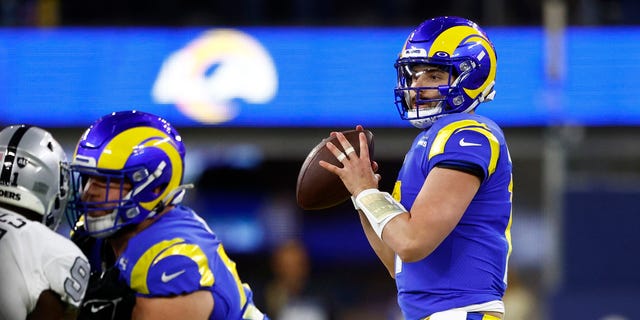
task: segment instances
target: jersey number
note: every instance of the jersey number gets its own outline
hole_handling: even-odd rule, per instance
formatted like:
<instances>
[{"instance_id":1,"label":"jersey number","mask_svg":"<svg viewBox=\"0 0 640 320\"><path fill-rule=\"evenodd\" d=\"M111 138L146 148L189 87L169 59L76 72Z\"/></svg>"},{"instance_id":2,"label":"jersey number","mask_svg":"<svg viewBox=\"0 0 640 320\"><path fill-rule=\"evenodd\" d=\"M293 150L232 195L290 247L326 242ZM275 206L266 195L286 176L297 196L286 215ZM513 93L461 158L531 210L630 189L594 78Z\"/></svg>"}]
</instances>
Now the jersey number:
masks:
<instances>
[{"instance_id":1,"label":"jersey number","mask_svg":"<svg viewBox=\"0 0 640 320\"><path fill-rule=\"evenodd\" d=\"M2 213L4 214L0 214L0 222L12 227L16 229L23 227L27 223L22 218L10 215L7 213ZM5 228L0 228L0 239L8 232Z\"/></svg>"},{"instance_id":2,"label":"jersey number","mask_svg":"<svg viewBox=\"0 0 640 320\"><path fill-rule=\"evenodd\" d=\"M73 265L70 270L70 277L67 278L64 283L65 291L75 302L80 302L84 295L89 280L90 274L90 266L87 261L81 258L82 257L77 257Z\"/></svg>"}]
</instances>

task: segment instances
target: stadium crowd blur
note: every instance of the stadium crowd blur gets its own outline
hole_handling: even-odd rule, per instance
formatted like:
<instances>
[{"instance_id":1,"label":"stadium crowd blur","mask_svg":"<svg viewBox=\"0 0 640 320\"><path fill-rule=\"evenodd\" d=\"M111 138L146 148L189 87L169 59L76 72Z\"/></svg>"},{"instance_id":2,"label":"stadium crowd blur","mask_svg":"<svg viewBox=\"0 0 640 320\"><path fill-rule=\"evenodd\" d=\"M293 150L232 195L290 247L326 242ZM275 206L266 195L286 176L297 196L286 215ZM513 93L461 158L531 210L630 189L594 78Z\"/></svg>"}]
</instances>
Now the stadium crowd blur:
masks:
<instances>
[{"instance_id":1,"label":"stadium crowd blur","mask_svg":"<svg viewBox=\"0 0 640 320\"><path fill-rule=\"evenodd\" d=\"M303 159L282 159L264 159L258 164L246 163L241 168L214 164L195 176L196 188L186 200L197 212L212 212L212 226L220 236L235 239L236 247L229 250L245 280L253 285L258 305L275 309L289 307L288 313L313 312L309 319L401 319L396 305L394 284L361 235L357 217L350 203L320 213L307 214L295 205L295 178ZM169 27L192 26L410 26L431 16L456 15L469 18L484 26L539 26L543 24L544 2L563 2L568 10L567 24L575 26L640 25L640 1L634 0L481 0L420 1L412 0L277 0L206 1L200 0L3 0L0 4L0 25L7 27L152 26ZM514 173L517 186L513 230L515 252L510 265L510 284L505 297L508 319L522 320L541 319L543 278L541 261L545 261L549 235L539 212L540 206L531 203L542 202L543 192L536 187L542 185L540 156L518 156L524 147L514 139ZM294 276L297 272L277 261L283 247L287 248L291 240L296 241L297 258L306 261L299 281L307 287L290 288L284 276ZM390 190L401 163L387 163L382 169L385 178L380 188ZM237 217L258 220L264 227L259 229L250 223L238 226ZM579 163L577 170L602 169L603 163L588 165ZM545 133L535 129L523 129L531 132L517 132L542 137ZM241 154L251 163L250 151L239 149ZM396 116L389 93L389 112L391 117ZM191 137L189 129L179 128L187 140ZM328 129L315 131L316 136L330 133Z\"/></svg>"}]
</instances>

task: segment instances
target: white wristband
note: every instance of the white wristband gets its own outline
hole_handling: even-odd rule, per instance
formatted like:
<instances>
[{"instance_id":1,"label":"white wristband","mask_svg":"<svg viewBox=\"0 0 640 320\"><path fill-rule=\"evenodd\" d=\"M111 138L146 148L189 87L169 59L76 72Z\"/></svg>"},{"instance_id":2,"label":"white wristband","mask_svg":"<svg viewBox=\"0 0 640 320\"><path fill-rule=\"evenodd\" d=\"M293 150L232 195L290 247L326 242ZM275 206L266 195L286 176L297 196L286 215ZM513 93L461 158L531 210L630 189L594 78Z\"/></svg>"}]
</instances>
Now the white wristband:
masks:
<instances>
[{"instance_id":1,"label":"white wristband","mask_svg":"<svg viewBox=\"0 0 640 320\"><path fill-rule=\"evenodd\" d=\"M354 205L365 214L372 227L380 239L382 239L382 232L385 226L391 219L400 214L408 211L387 192L382 192L377 189L366 189L358 194L358 195L355 199Z\"/></svg>"},{"instance_id":2,"label":"white wristband","mask_svg":"<svg viewBox=\"0 0 640 320\"><path fill-rule=\"evenodd\" d=\"M360 210L360 208L356 202L356 198L353 196L351 196L351 200L353 204L355 210Z\"/></svg>"}]
</instances>

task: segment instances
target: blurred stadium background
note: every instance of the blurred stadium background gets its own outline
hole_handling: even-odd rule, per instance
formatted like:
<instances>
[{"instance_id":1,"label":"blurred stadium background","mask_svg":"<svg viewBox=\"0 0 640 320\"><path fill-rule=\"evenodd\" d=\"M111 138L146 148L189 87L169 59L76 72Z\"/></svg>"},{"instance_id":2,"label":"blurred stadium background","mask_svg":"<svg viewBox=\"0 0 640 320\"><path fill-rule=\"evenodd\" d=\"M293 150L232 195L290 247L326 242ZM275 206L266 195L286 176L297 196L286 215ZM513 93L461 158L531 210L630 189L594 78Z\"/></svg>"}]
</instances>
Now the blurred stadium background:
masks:
<instances>
[{"instance_id":1,"label":"blurred stadium background","mask_svg":"<svg viewBox=\"0 0 640 320\"><path fill-rule=\"evenodd\" d=\"M89 1L67 0L2 0L0 10L0 125L29 122L53 131L70 153L81 132L97 117L115 110L138 109L163 115L178 127L187 144L187 179L197 185L187 200L223 239L244 280L251 283L263 310L278 273L272 263L274 250L291 238L303 243L311 263L307 281L303 297L292 311L302 312L314 304L317 318L308 314L301 319L398 319L394 284L366 242L350 203L319 212L304 212L295 205L295 184L299 167L310 148L330 132L363 124L375 133L375 158L381 165L382 189L390 190L405 151L417 132L399 120L393 102L395 54L412 28L426 18L439 15L461 15L482 24L497 47L499 65L496 101L479 107L479 112L492 116L504 127L511 150L515 174L513 236L514 249L511 260L506 319L588 319L607 320L640 319L640 260L635 253L640 242L640 99L635 86L640 69L640 2L633 0L455 0L430 3L410 0L340 1L295 0L281 1L255 0L149 0Z\"/></svg>"}]
</instances>

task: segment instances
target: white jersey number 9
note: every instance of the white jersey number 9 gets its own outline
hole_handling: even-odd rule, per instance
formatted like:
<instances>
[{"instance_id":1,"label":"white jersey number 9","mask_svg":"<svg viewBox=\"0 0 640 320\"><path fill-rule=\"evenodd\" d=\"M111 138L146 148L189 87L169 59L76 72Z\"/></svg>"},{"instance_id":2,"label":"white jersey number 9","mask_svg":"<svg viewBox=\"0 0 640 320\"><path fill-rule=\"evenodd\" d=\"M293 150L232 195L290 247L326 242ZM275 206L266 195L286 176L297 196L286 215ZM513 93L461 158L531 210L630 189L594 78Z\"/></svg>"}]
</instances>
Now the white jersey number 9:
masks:
<instances>
[{"instance_id":1,"label":"white jersey number 9","mask_svg":"<svg viewBox=\"0 0 640 320\"><path fill-rule=\"evenodd\" d=\"M65 291L75 302L80 302L84 296L88 283L90 275L90 266L87 261L80 257L77 257L73 265L70 270L70 277L66 278L64 285Z\"/></svg>"}]
</instances>

